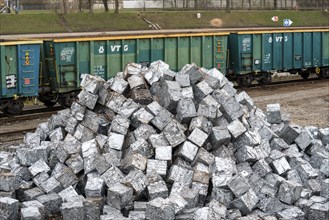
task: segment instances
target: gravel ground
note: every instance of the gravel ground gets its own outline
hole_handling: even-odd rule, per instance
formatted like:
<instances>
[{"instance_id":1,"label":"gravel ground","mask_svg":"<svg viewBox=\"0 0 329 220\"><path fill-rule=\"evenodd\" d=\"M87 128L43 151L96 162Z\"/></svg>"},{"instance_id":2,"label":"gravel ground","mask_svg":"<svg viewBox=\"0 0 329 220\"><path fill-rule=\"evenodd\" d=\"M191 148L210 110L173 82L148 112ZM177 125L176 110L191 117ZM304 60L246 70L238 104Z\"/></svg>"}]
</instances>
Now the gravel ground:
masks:
<instances>
[{"instance_id":1,"label":"gravel ground","mask_svg":"<svg viewBox=\"0 0 329 220\"><path fill-rule=\"evenodd\" d=\"M264 88L256 89L248 91L247 92L252 98L257 107L258 107L264 111L266 111L266 105L273 103L280 103L281 111L290 115L291 124L292 123L302 126L314 126L322 128L329 127L329 82L327 81L325 82L318 82L314 83L310 82L306 84L286 87Z\"/></svg>"}]
</instances>

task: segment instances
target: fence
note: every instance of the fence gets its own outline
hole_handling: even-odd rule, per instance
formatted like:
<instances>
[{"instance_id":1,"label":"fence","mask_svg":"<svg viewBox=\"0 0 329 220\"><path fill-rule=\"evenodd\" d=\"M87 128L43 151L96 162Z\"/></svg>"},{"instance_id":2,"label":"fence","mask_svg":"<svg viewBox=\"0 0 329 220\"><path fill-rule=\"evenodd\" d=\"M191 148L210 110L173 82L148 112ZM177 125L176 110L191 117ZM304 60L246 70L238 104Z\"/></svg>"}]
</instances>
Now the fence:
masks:
<instances>
[{"instance_id":1,"label":"fence","mask_svg":"<svg viewBox=\"0 0 329 220\"><path fill-rule=\"evenodd\" d=\"M186 10L199 9L216 10L221 9L225 9L228 1L232 10L239 9L259 9L257 10L266 9L329 9L329 0L120 0L120 8L129 9L146 9L157 8ZM88 9L89 5L87 0L20 0L21 5L21 9L28 10L33 10L52 9L55 7L63 7L63 1L70 8L77 8ZM101 0L92 0L94 9L104 8L103 1ZM114 6L114 0L108 0L108 5L111 10Z\"/></svg>"}]
</instances>

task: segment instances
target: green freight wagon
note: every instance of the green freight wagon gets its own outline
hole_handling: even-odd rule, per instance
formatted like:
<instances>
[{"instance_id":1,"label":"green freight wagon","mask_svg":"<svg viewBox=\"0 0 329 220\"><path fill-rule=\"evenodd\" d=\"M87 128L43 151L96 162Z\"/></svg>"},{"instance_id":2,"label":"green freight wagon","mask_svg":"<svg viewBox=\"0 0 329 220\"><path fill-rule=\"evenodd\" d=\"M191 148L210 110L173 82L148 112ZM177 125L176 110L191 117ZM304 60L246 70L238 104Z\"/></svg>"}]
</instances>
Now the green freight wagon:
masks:
<instances>
[{"instance_id":1,"label":"green freight wagon","mask_svg":"<svg viewBox=\"0 0 329 220\"><path fill-rule=\"evenodd\" d=\"M79 89L80 79L80 74L87 73L100 76L107 80L123 69L129 62L140 63L150 63L154 61L161 60L169 64L170 68L175 71L180 70L185 64L192 63L207 68L218 68L222 73L226 74L227 64L227 43L229 32L222 33L200 33L178 34L157 34L151 35L129 36L96 37L94 38L76 38L56 39L49 41L44 41L44 47L43 56L44 58L43 73L41 82L45 92L40 95L40 99L48 106L56 103L57 101L64 106L69 106Z\"/></svg>"},{"instance_id":2,"label":"green freight wagon","mask_svg":"<svg viewBox=\"0 0 329 220\"><path fill-rule=\"evenodd\" d=\"M0 110L8 114L18 114L22 111L24 104L24 100L28 97L34 97L38 96L39 88L39 78L40 56L40 49L43 41L13 41L11 42L0 42Z\"/></svg>"},{"instance_id":3,"label":"green freight wagon","mask_svg":"<svg viewBox=\"0 0 329 220\"><path fill-rule=\"evenodd\" d=\"M229 34L229 58L230 74L240 85L250 85L253 80L256 80L263 84L269 83L271 79L271 73L276 72L289 72L293 74L299 74L306 79L313 72L326 79L329 75L329 29L314 29L312 30L291 30L269 31L243 31Z\"/></svg>"}]
</instances>

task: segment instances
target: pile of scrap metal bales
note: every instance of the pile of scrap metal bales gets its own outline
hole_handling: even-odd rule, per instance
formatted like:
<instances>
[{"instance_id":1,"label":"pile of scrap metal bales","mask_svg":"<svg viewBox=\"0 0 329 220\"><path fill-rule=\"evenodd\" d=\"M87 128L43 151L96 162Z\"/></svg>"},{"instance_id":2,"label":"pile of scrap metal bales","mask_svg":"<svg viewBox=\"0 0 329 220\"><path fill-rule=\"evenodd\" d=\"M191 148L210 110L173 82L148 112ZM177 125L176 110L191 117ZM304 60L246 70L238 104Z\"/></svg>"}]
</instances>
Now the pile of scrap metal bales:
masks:
<instances>
[{"instance_id":1,"label":"pile of scrap metal bales","mask_svg":"<svg viewBox=\"0 0 329 220\"><path fill-rule=\"evenodd\" d=\"M280 111L280 104L269 104L266 113L257 108L246 92L238 93L231 83L216 69L207 70L192 64L186 65L177 73L170 70L168 64L158 60L146 68L134 63L128 64L125 69L107 82L96 76L85 74L81 83L82 91L70 108L60 111L45 123L41 123L34 133L27 133L21 146L12 146L15 152L0 152L0 215L7 219L44 219L50 216L60 216L64 219L211 219L329 219L329 128L301 127L290 124L288 117Z\"/></svg>"}]
</instances>

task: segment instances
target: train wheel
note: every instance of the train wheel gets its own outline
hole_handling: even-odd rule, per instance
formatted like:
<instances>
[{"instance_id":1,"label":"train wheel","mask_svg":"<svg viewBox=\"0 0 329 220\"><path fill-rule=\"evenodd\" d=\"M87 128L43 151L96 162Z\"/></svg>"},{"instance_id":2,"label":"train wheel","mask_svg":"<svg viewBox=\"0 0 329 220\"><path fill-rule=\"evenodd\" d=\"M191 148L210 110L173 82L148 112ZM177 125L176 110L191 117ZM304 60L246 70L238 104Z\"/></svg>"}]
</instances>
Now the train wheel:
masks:
<instances>
[{"instance_id":1,"label":"train wheel","mask_svg":"<svg viewBox=\"0 0 329 220\"><path fill-rule=\"evenodd\" d=\"M14 100L10 101L9 105L3 109L4 113L10 115L18 115L22 113L24 106L23 99L17 99L19 100Z\"/></svg>"},{"instance_id":2,"label":"train wheel","mask_svg":"<svg viewBox=\"0 0 329 220\"><path fill-rule=\"evenodd\" d=\"M319 75L318 74L319 78L324 79L329 78L329 68L322 68Z\"/></svg>"},{"instance_id":3,"label":"train wheel","mask_svg":"<svg viewBox=\"0 0 329 220\"><path fill-rule=\"evenodd\" d=\"M263 86L268 85L271 83L271 74L269 73L263 73L262 77L258 82L259 84Z\"/></svg>"},{"instance_id":4,"label":"train wheel","mask_svg":"<svg viewBox=\"0 0 329 220\"><path fill-rule=\"evenodd\" d=\"M70 92L72 93L63 94L59 97L58 101L61 106L65 108L71 107L72 103L75 101L76 97L76 96L75 92Z\"/></svg>"},{"instance_id":5,"label":"train wheel","mask_svg":"<svg viewBox=\"0 0 329 220\"><path fill-rule=\"evenodd\" d=\"M40 95L38 99L47 107L52 107L57 103L58 99L58 94L49 94L45 95Z\"/></svg>"},{"instance_id":6,"label":"train wheel","mask_svg":"<svg viewBox=\"0 0 329 220\"><path fill-rule=\"evenodd\" d=\"M253 79L251 75L245 75L241 77L236 80L237 84L241 87L250 87L252 83Z\"/></svg>"},{"instance_id":7,"label":"train wheel","mask_svg":"<svg viewBox=\"0 0 329 220\"><path fill-rule=\"evenodd\" d=\"M307 71L302 71L300 74L301 77L305 80L309 77L310 73L310 71L306 70Z\"/></svg>"},{"instance_id":8,"label":"train wheel","mask_svg":"<svg viewBox=\"0 0 329 220\"><path fill-rule=\"evenodd\" d=\"M43 102L46 107L53 107L57 102L58 101L48 100L44 100Z\"/></svg>"}]
</instances>

